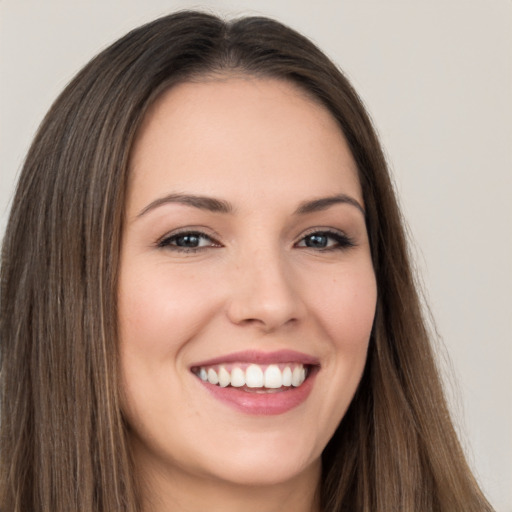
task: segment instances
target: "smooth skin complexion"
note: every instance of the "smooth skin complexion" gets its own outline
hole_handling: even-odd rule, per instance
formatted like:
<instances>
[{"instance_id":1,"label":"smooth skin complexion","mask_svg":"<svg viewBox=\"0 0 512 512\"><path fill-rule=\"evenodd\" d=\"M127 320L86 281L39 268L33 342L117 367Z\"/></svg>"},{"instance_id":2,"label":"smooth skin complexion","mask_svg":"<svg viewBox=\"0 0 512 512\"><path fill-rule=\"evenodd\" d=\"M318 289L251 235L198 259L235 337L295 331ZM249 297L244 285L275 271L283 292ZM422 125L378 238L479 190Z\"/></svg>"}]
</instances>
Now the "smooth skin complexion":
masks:
<instances>
[{"instance_id":1,"label":"smooth skin complexion","mask_svg":"<svg viewBox=\"0 0 512 512\"><path fill-rule=\"evenodd\" d=\"M147 511L273 512L288 510L307 512L320 510L316 491L320 482L321 454L347 409L363 373L375 309L377 292L365 223L364 206L356 167L339 126L328 111L292 84L276 80L240 76L214 77L178 85L161 96L147 114L134 145L122 246L119 291L120 350L123 381L123 410L129 425L136 467L145 485L143 492ZM223 387L201 380L199 370L246 369L253 363L264 371L272 363L283 371L285 367L305 367L308 376L302 385L273 388Z\"/></svg>"}]
</instances>

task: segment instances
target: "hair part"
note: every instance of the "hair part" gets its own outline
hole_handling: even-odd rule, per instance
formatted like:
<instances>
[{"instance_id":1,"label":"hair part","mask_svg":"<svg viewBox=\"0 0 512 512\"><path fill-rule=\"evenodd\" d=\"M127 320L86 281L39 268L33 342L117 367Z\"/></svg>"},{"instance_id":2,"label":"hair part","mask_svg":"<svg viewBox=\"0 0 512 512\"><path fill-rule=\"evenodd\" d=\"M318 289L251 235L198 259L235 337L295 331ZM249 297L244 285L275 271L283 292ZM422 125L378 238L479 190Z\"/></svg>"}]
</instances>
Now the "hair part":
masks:
<instances>
[{"instance_id":1,"label":"hair part","mask_svg":"<svg viewBox=\"0 0 512 512\"><path fill-rule=\"evenodd\" d=\"M226 22L209 14L187 11L161 18L127 34L92 60L67 87L48 112L31 146L18 185L2 249L0 334L1 338L1 423L0 508L7 511L141 511L141 502L120 405L117 335L117 274L131 149L147 109L168 88L187 81L238 74L290 81L325 106L338 121L357 165L366 208L367 226L378 289L377 311L364 375L353 401L323 456L323 512L392 510L397 511L492 511L471 475L450 420L411 269L403 225L381 147L362 103L345 77L311 41L276 21L255 17Z\"/></svg>"}]
</instances>

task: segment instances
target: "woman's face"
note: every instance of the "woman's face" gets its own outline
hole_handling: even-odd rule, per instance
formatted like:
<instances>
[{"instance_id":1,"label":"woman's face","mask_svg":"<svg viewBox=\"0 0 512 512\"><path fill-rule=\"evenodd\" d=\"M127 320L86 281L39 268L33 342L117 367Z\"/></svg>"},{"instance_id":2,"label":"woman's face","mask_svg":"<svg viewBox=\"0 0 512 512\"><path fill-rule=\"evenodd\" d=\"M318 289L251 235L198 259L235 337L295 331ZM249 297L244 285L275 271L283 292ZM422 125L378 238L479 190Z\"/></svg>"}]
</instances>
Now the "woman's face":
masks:
<instances>
[{"instance_id":1,"label":"woman's face","mask_svg":"<svg viewBox=\"0 0 512 512\"><path fill-rule=\"evenodd\" d=\"M319 476L321 454L348 407L363 372L376 303L376 285L365 224L364 207L356 166L342 134L331 114L288 82L247 77L180 84L163 95L146 116L133 150L122 247L119 292L120 349L123 386L123 411L130 426L136 461L149 471L242 484L276 484L306 474Z\"/></svg>"}]
</instances>

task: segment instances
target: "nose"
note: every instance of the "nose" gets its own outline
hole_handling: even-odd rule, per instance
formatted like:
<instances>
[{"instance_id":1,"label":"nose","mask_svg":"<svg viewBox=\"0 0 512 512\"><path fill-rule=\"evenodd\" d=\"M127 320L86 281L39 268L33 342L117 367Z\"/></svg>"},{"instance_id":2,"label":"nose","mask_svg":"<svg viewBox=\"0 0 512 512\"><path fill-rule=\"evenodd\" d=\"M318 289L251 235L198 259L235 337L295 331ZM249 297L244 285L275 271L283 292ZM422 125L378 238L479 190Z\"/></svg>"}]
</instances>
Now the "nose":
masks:
<instances>
[{"instance_id":1,"label":"nose","mask_svg":"<svg viewBox=\"0 0 512 512\"><path fill-rule=\"evenodd\" d=\"M247 254L237 265L233 278L231 289L231 296L228 303L227 312L230 321L238 325L252 325L266 332L274 331L286 325L297 323L304 316L305 307L294 279L292 270L284 257L279 256L278 251L264 253L260 251Z\"/></svg>"}]
</instances>

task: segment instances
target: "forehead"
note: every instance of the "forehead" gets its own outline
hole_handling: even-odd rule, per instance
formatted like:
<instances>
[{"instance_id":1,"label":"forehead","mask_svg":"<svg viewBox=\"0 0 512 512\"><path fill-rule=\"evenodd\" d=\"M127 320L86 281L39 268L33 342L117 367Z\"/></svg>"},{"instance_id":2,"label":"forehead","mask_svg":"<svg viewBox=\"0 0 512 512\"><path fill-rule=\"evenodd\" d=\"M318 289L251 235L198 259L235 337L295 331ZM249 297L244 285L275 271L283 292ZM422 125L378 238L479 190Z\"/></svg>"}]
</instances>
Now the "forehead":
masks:
<instances>
[{"instance_id":1,"label":"forehead","mask_svg":"<svg viewBox=\"0 0 512 512\"><path fill-rule=\"evenodd\" d=\"M214 195L267 194L272 191L279 191L283 199L290 194L331 195L338 192L349 193L362 200L356 166L339 125L330 112L295 85L284 81L249 77L228 77L180 84L165 92L149 110L140 128L132 153L130 195L142 200L150 200L158 188L165 188L165 192L182 191Z\"/></svg>"}]
</instances>

